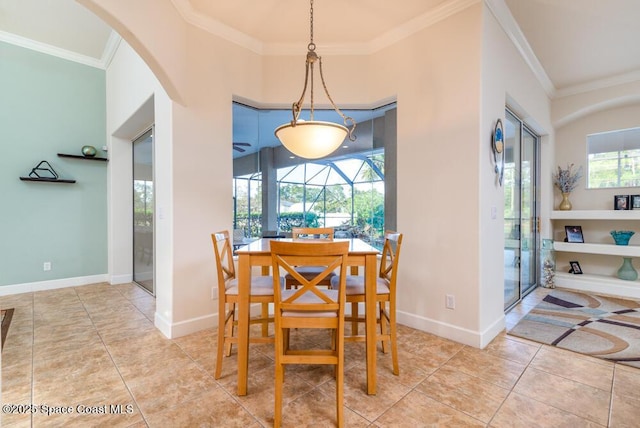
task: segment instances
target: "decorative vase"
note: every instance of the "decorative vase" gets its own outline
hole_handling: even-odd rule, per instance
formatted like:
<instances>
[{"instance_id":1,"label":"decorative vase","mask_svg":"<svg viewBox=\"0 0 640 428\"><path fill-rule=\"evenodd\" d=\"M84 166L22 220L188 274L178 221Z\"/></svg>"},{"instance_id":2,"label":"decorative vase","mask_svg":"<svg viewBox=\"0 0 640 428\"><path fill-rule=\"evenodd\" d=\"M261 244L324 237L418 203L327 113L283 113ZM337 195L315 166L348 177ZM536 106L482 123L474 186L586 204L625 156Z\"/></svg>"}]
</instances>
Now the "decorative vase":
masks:
<instances>
[{"instance_id":1,"label":"decorative vase","mask_svg":"<svg viewBox=\"0 0 640 428\"><path fill-rule=\"evenodd\" d=\"M622 266L618 269L617 274L618 278L623 280L634 281L638 278L638 273L634 268L632 264L632 257L624 257Z\"/></svg>"},{"instance_id":2,"label":"decorative vase","mask_svg":"<svg viewBox=\"0 0 640 428\"><path fill-rule=\"evenodd\" d=\"M554 282L556 262L553 241L552 239L542 239L542 247L540 251L540 277L539 281L541 286L545 288L555 288L555 282Z\"/></svg>"},{"instance_id":3,"label":"decorative vase","mask_svg":"<svg viewBox=\"0 0 640 428\"><path fill-rule=\"evenodd\" d=\"M563 191L562 196L562 200L559 206L559 210L570 210L572 209L572 205L568 198L569 198L570 193L564 193Z\"/></svg>"},{"instance_id":4,"label":"decorative vase","mask_svg":"<svg viewBox=\"0 0 640 428\"><path fill-rule=\"evenodd\" d=\"M97 151L95 147L88 145L84 145L81 150L83 155L86 157L93 157L96 155Z\"/></svg>"},{"instance_id":5,"label":"decorative vase","mask_svg":"<svg viewBox=\"0 0 640 428\"><path fill-rule=\"evenodd\" d=\"M634 231L616 230L611 230L610 233L614 240L617 246L618 245L628 245L630 239L635 233Z\"/></svg>"}]
</instances>

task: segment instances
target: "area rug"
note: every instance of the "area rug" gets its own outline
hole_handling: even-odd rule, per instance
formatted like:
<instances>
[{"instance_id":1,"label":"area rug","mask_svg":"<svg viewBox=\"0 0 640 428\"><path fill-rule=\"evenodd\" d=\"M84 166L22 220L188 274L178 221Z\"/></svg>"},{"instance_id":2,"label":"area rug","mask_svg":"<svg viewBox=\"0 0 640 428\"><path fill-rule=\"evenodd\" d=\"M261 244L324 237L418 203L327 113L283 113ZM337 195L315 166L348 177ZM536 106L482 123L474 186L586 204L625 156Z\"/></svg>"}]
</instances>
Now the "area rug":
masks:
<instances>
[{"instance_id":1,"label":"area rug","mask_svg":"<svg viewBox=\"0 0 640 428\"><path fill-rule=\"evenodd\" d=\"M0 327L1 333L1 347L0 349L4 347L5 340L8 332L9 326L11 322L14 310L13 307L9 309L4 309L0 310L1 314L1 329Z\"/></svg>"},{"instance_id":2,"label":"area rug","mask_svg":"<svg viewBox=\"0 0 640 428\"><path fill-rule=\"evenodd\" d=\"M603 359L640 368L640 302L620 298L595 295L563 290L553 290L512 329L508 334Z\"/></svg>"}]
</instances>

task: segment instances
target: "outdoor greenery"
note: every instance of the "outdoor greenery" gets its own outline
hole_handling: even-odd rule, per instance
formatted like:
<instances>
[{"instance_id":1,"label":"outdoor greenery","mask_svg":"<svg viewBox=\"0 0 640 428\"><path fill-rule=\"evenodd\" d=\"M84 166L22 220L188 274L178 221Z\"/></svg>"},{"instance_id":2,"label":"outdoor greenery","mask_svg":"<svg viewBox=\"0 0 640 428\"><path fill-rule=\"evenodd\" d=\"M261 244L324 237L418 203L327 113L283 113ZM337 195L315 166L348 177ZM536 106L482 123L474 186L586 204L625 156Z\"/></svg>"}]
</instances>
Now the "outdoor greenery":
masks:
<instances>
[{"instance_id":1,"label":"outdoor greenery","mask_svg":"<svg viewBox=\"0 0 640 428\"><path fill-rule=\"evenodd\" d=\"M628 150L624 151L620 151L590 154L588 160L589 164L588 181L588 188L595 188L624 187L635 187L640 186L640 150Z\"/></svg>"},{"instance_id":2,"label":"outdoor greenery","mask_svg":"<svg viewBox=\"0 0 640 428\"><path fill-rule=\"evenodd\" d=\"M362 166L356 170L353 184L328 184L322 185L280 181L278 188L279 207L278 230L282 232L289 232L294 227L315 227L332 226L344 236L358 237L373 242L384 235L384 193L378 189L383 189L381 176L366 162L362 162ZM249 177L234 178L234 228L243 230L245 235L254 237L261 236L262 204L262 191L259 173ZM377 169L384 171L384 154L373 155L370 159Z\"/></svg>"}]
</instances>

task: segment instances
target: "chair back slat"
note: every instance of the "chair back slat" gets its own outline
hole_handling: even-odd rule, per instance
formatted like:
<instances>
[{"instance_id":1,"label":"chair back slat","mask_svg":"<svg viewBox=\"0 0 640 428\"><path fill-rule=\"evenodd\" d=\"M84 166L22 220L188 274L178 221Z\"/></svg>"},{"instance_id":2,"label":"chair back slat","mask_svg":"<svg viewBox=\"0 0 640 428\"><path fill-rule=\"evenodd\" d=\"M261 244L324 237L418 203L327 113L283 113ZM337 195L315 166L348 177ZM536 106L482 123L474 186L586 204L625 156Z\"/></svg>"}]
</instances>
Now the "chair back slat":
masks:
<instances>
[{"instance_id":1,"label":"chair back slat","mask_svg":"<svg viewBox=\"0 0 640 428\"><path fill-rule=\"evenodd\" d=\"M328 242L324 241L306 242L299 241L291 242L273 241L271 245L273 272L285 271L290 274L300 282L300 287L296 289L283 291L278 287L274 287L275 311L300 311L304 312L337 311L344 308L344 288L341 293L334 290L319 289L319 284L329 272L339 269L342 283L346 277L346 265L349 242ZM306 277L298 273L295 269L301 266L322 266L323 270L313 277Z\"/></svg>"},{"instance_id":2,"label":"chair back slat","mask_svg":"<svg viewBox=\"0 0 640 428\"><path fill-rule=\"evenodd\" d=\"M313 240L334 241L334 229L329 227L316 228L292 228L292 240Z\"/></svg>"},{"instance_id":3,"label":"chair back slat","mask_svg":"<svg viewBox=\"0 0 640 428\"><path fill-rule=\"evenodd\" d=\"M217 270L219 292L223 294L225 289L226 282L236 277L235 267L233 259L233 252L229 232L225 230L211 234L216 262Z\"/></svg>"},{"instance_id":4,"label":"chair back slat","mask_svg":"<svg viewBox=\"0 0 640 428\"><path fill-rule=\"evenodd\" d=\"M391 287L395 289L397 273L397 269L403 237L402 233L387 231L385 234L385 241L380 262L379 277L383 278L389 281Z\"/></svg>"}]
</instances>

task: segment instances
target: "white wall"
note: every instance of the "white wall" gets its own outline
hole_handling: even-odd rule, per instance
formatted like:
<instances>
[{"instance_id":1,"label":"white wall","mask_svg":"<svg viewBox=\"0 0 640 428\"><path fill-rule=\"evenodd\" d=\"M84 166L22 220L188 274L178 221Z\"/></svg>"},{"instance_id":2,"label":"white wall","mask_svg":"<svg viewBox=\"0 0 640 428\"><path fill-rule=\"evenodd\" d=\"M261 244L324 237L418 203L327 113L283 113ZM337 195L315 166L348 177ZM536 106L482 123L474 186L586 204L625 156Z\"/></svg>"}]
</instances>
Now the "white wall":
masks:
<instances>
[{"instance_id":1,"label":"white wall","mask_svg":"<svg viewBox=\"0 0 640 428\"><path fill-rule=\"evenodd\" d=\"M478 167L479 143L481 7L478 3L373 55L370 68L372 99L380 99L396 94L398 103L398 186L398 229L406 234L400 263L398 305L399 319L402 323L469 344L478 345L479 293ZM450 294L456 297L456 310L445 309L445 294Z\"/></svg>"},{"instance_id":2,"label":"white wall","mask_svg":"<svg viewBox=\"0 0 640 428\"><path fill-rule=\"evenodd\" d=\"M487 6L483 10L482 87L481 129L479 139L482 151L479 157L480 179L480 211L479 226L481 233L480 255L482 268L479 305L481 309L479 330L486 333L485 339L492 338L496 329L501 330L504 325L503 309L504 303L504 189L497 183L490 143L495 124L499 117L505 124L505 104L538 133L542 136L540 169L542 194L540 210L543 218L548 216L550 202L544 190L550 185L550 167L553 157L553 132L550 119L550 101L544 90L507 35ZM548 223L543 222L541 234L545 236L551 231ZM497 213L496 219L492 218L491 214L494 207Z\"/></svg>"},{"instance_id":3,"label":"white wall","mask_svg":"<svg viewBox=\"0 0 640 428\"><path fill-rule=\"evenodd\" d=\"M155 251L154 258L156 301L156 324L168 337L173 317L173 282L172 169L171 102L152 72L127 43L122 41L107 71L107 139L109 147L108 182L109 256L109 270L111 283L131 282L132 278L133 239L132 211L132 141L155 123L154 135L155 227Z\"/></svg>"},{"instance_id":4,"label":"white wall","mask_svg":"<svg viewBox=\"0 0 640 428\"><path fill-rule=\"evenodd\" d=\"M323 56L324 70L332 96L340 105L372 105L381 99L398 98L398 229L405 234L400 276L399 315L403 323L475 346L484 346L498 331L502 317L502 190L495 186L489 151L490 136L497 117L504 117L505 100L509 95L542 124L548 123L548 106L540 88L480 2L370 56ZM167 143L156 142L156 180L171 189L163 203L159 194L158 203L166 207L167 220L156 219L157 245L170 245L165 261L170 265L157 272L157 280L171 290L165 303L158 301L161 329L172 338L213 324L214 304L210 297L215 273L209 233L232 226L231 98L239 96L267 104L288 105L299 96L303 81L304 51L298 56L261 56L176 20L168 0L142 1L158 15L155 20L146 19L145 8L138 4L130 9L110 0L82 1L91 5L128 40L135 41L136 50L151 67L175 102L165 102ZM135 101L121 111L113 105L113 129L137 109ZM159 97L154 84L136 98L139 107L153 92L156 104ZM456 310L445 309L445 294L456 295ZM162 45L158 42L174 32L178 41ZM497 206L498 219L488 218L491 206ZM114 227L126 224L113 216ZM158 155L165 163L158 166ZM119 209L127 209L123 201ZM113 236L114 245L120 236Z\"/></svg>"},{"instance_id":5,"label":"white wall","mask_svg":"<svg viewBox=\"0 0 640 428\"><path fill-rule=\"evenodd\" d=\"M584 210L593 209L602 210L613 209L613 200L615 194L635 194L640 193L637 189L630 188L624 189L619 188L607 189L586 189L587 159L586 138L588 134L635 127L640 126L640 87L636 88L634 84L626 87L625 93L630 97L637 96L638 102L620 105L615 102L611 108L585 108L583 104L575 102L578 97L566 97L557 101L558 104L566 105L573 101L574 111L581 110L587 114L573 116L571 121L565 123L556 130L557 145L556 150L556 163L564 167L568 164L574 163L576 168L583 166L583 177L580 181L579 185L571 194L570 199L574 210ZM619 87L612 87L608 91L600 90L601 94L607 92L611 97L592 101L598 105L603 105L603 100L618 99ZM561 200L561 193L554 187L554 206L557 207Z\"/></svg>"}]
</instances>

